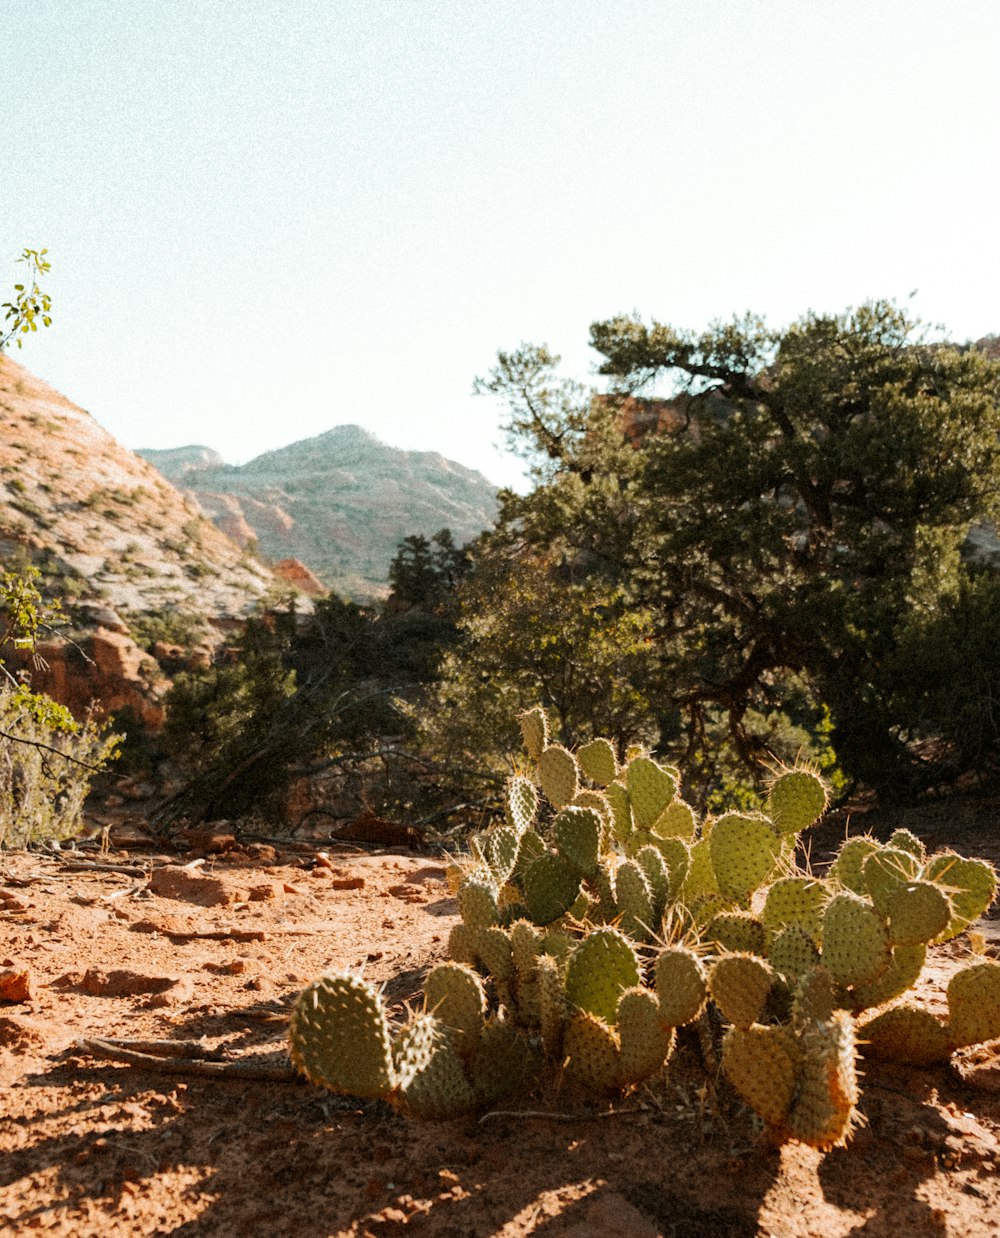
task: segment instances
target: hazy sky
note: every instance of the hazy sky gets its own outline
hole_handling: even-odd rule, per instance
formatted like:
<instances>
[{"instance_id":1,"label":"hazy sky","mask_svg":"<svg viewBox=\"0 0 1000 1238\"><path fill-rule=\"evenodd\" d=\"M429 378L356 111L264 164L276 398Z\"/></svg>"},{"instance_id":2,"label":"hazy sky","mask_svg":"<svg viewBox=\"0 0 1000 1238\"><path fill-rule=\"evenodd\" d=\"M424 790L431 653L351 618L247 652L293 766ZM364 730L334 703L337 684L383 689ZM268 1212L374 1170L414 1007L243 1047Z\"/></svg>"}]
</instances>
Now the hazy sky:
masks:
<instances>
[{"instance_id":1,"label":"hazy sky","mask_svg":"<svg viewBox=\"0 0 1000 1238\"><path fill-rule=\"evenodd\" d=\"M627 311L692 328L751 309L779 325L810 309L839 311L870 297L908 297L917 313L964 340L1000 330L998 222L1000 3L992 0L414 0L5 0L0 13L0 300L6 299L23 245L50 249L54 327L15 356L87 409L128 447L210 444L233 463L345 422L359 422L393 445L437 450L508 483L519 465L496 450L499 409L470 391L499 348L545 341L585 380L595 359L586 347L589 322Z\"/></svg>"}]
</instances>

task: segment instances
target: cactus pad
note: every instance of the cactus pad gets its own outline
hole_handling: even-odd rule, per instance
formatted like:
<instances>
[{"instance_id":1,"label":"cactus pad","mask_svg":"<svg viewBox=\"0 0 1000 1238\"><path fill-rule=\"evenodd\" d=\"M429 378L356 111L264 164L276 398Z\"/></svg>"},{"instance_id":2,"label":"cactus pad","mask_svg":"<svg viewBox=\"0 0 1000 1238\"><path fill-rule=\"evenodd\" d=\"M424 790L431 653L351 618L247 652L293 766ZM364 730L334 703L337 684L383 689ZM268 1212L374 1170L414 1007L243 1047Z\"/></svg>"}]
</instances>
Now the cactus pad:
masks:
<instances>
[{"instance_id":1,"label":"cactus pad","mask_svg":"<svg viewBox=\"0 0 1000 1238\"><path fill-rule=\"evenodd\" d=\"M707 996L707 986L704 968L698 957L684 947L667 947L659 954L655 966L655 988L664 1022L672 1026L681 1026L693 1021L701 1012Z\"/></svg>"},{"instance_id":2,"label":"cactus pad","mask_svg":"<svg viewBox=\"0 0 1000 1238\"><path fill-rule=\"evenodd\" d=\"M642 868L635 860L630 859L623 862L616 871L614 881L616 903L620 916L621 930L634 941L644 943L650 940L656 927L656 921L651 890Z\"/></svg>"},{"instance_id":3,"label":"cactus pad","mask_svg":"<svg viewBox=\"0 0 1000 1238\"><path fill-rule=\"evenodd\" d=\"M836 983L844 985L864 985L874 980L888 967L890 960L889 947L882 919L869 902L846 890L834 896L825 909L823 923L822 962Z\"/></svg>"},{"instance_id":4,"label":"cactus pad","mask_svg":"<svg viewBox=\"0 0 1000 1238\"><path fill-rule=\"evenodd\" d=\"M930 942L947 928L952 918L953 912L949 898L936 883L918 880L901 885L888 896L886 908L889 924L889 937L892 945L916 945Z\"/></svg>"},{"instance_id":5,"label":"cactus pad","mask_svg":"<svg viewBox=\"0 0 1000 1238\"><path fill-rule=\"evenodd\" d=\"M540 706L523 712L518 719L526 752L533 761L538 761L548 742L549 729L546 713Z\"/></svg>"},{"instance_id":6,"label":"cactus pad","mask_svg":"<svg viewBox=\"0 0 1000 1238\"><path fill-rule=\"evenodd\" d=\"M576 947L569 960L565 977L566 996L570 1005L597 1017L609 1025L614 1024L620 995L623 991L640 984L640 967L634 948L626 936L618 930L610 927L602 927L594 930Z\"/></svg>"},{"instance_id":7,"label":"cactus pad","mask_svg":"<svg viewBox=\"0 0 1000 1238\"><path fill-rule=\"evenodd\" d=\"M623 992L620 999L617 1018L620 1043L620 1067L619 1084L624 1085L635 1084L653 1074L662 1067L673 1045L674 1029L663 1023L656 995L644 988L636 987Z\"/></svg>"},{"instance_id":8,"label":"cactus pad","mask_svg":"<svg viewBox=\"0 0 1000 1238\"><path fill-rule=\"evenodd\" d=\"M560 809L571 803L579 791L579 771L574 755L560 745L549 745L542 753L538 761L537 773L541 787L546 797L555 809Z\"/></svg>"},{"instance_id":9,"label":"cactus pad","mask_svg":"<svg viewBox=\"0 0 1000 1238\"><path fill-rule=\"evenodd\" d=\"M780 834L796 834L813 824L826 810L828 797L826 785L818 774L806 769L788 769L781 773L770 786L767 801L767 814Z\"/></svg>"},{"instance_id":10,"label":"cactus pad","mask_svg":"<svg viewBox=\"0 0 1000 1238\"><path fill-rule=\"evenodd\" d=\"M431 1015L419 1015L400 1034L395 1047L395 1053L400 1080L399 1096L405 1109L414 1117L433 1120L447 1120L473 1111L478 1102L447 1029Z\"/></svg>"},{"instance_id":11,"label":"cactus pad","mask_svg":"<svg viewBox=\"0 0 1000 1238\"><path fill-rule=\"evenodd\" d=\"M724 1035L722 1053L722 1067L733 1086L745 1102L772 1128L781 1128L786 1122L795 1093L797 1074L797 1063L794 1037L783 1027L758 1025L747 1028L731 1027Z\"/></svg>"},{"instance_id":12,"label":"cactus pad","mask_svg":"<svg viewBox=\"0 0 1000 1238\"><path fill-rule=\"evenodd\" d=\"M472 1057L477 1050L486 1011L486 998L480 978L470 968L455 962L438 964L428 973L424 985L424 1009L455 1034L455 1046L462 1057Z\"/></svg>"},{"instance_id":13,"label":"cactus pad","mask_svg":"<svg viewBox=\"0 0 1000 1238\"><path fill-rule=\"evenodd\" d=\"M613 746L607 739L597 738L580 748L577 755L580 768L586 777L604 788L614 781L618 772L617 758Z\"/></svg>"},{"instance_id":14,"label":"cactus pad","mask_svg":"<svg viewBox=\"0 0 1000 1238\"><path fill-rule=\"evenodd\" d=\"M696 822L694 809L681 799L675 797L650 827L653 834L661 838L680 838L690 842L694 837Z\"/></svg>"},{"instance_id":15,"label":"cactus pad","mask_svg":"<svg viewBox=\"0 0 1000 1238\"><path fill-rule=\"evenodd\" d=\"M801 1054L796 1098L789 1116L788 1129L794 1138L824 1151L847 1142L855 1124L858 1095L854 1025L849 1015L839 1012L829 1020L810 1024L800 1037Z\"/></svg>"},{"instance_id":16,"label":"cactus pad","mask_svg":"<svg viewBox=\"0 0 1000 1238\"><path fill-rule=\"evenodd\" d=\"M529 779L520 775L514 775L508 781L506 792L506 814L508 823L519 835L533 826L538 810L538 795L536 787Z\"/></svg>"},{"instance_id":17,"label":"cactus pad","mask_svg":"<svg viewBox=\"0 0 1000 1238\"><path fill-rule=\"evenodd\" d=\"M580 876L562 857L546 852L535 860L524 872L523 879L525 902L532 920L535 924L543 926L551 923L566 913L575 902L580 892Z\"/></svg>"},{"instance_id":18,"label":"cactus pad","mask_svg":"<svg viewBox=\"0 0 1000 1238\"><path fill-rule=\"evenodd\" d=\"M819 952L812 938L803 928L796 924L789 924L779 931L772 942L768 955L768 959L774 969L789 981L795 981L819 963Z\"/></svg>"},{"instance_id":19,"label":"cactus pad","mask_svg":"<svg viewBox=\"0 0 1000 1238\"><path fill-rule=\"evenodd\" d=\"M709 839L711 859L719 889L725 897L736 900L745 899L760 887L773 870L781 853L781 840L766 818L727 812L714 823Z\"/></svg>"},{"instance_id":20,"label":"cactus pad","mask_svg":"<svg viewBox=\"0 0 1000 1238\"><path fill-rule=\"evenodd\" d=\"M951 1053L947 1030L933 1014L926 1010L908 1005L901 1005L885 1011L858 1028L859 1045L864 1056L896 1063L924 1066L946 1061Z\"/></svg>"},{"instance_id":21,"label":"cactus pad","mask_svg":"<svg viewBox=\"0 0 1000 1238\"><path fill-rule=\"evenodd\" d=\"M398 1083L393 1064L388 1021L380 997L373 987L359 977L346 973L334 973L322 977L307 986L297 1000L291 1016L289 1032L290 1057L293 1063L311 1081L338 1093L364 1097L389 1097Z\"/></svg>"},{"instance_id":22,"label":"cactus pad","mask_svg":"<svg viewBox=\"0 0 1000 1238\"><path fill-rule=\"evenodd\" d=\"M760 1019L775 978L774 970L765 962L750 955L733 954L721 957L713 966L709 975L709 993L726 1019L736 1027L747 1028Z\"/></svg>"},{"instance_id":23,"label":"cactus pad","mask_svg":"<svg viewBox=\"0 0 1000 1238\"><path fill-rule=\"evenodd\" d=\"M949 1014L949 1035L954 1046L961 1047L1000 1038L1000 962L990 960L969 965L955 973L950 980L947 991Z\"/></svg>"},{"instance_id":24,"label":"cactus pad","mask_svg":"<svg viewBox=\"0 0 1000 1238\"><path fill-rule=\"evenodd\" d=\"M702 935L702 941L713 942L726 951L752 954L761 956L765 955L765 944L767 936L764 924L749 912L721 912L713 917L706 926Z\"/></svg>"},{"instance_id":25,"label":"cactus pad","mask_svg":"<svg viewBox=\"0 0 1000 1238\"><path fill-rule=\"evenodd\" d=\"M578 1011L570 1017L565 1032L563 1045L567 1063L567 1074L590 1091L601 1094L614 1090L619 1086L620 1055L618 1039L614 1031L598 1017L585 1011Z\"/></svg>"},{"instance_id":26,"label":"cactus pad","mask_svg":"<svg viewBox=\"0 0 1000 1238\"><path fill-rule=\"evenodd\" d=\"M789 924L798 926L816 942L820 941L823 906L827 898L827 890L823 883L811 877L792 876L777 880L769 888L761 915L761 919L767 928L776 933Z\"/></svg>"},{"instance_id":27,"label":"cactus pad","mask_svg":"<svg viewBox=\"0 0 1000 1238\"><path fill-rule=\"evenodd\" d=\"M467 878L459 888L457 898L459 909L463 922L470 928L477 931L497 925L500 919L496 887L489 881L473 876Z\"/></svg>"},{"instance_id":28,"label":"cactus pad","mask_svg":"<svg viewBox=\"0 0 1000 1238\"><path fill-rule=\"evenodd\" d=\"M873 837L861 835L846 840L842 845L834 862L831 867L829 875L843 888L862 895L867 892L862 871L863 865L868 856L879 850L879 844Z\"/></svg>"},{"instance_id":29,"label":"cactus pad","mask_svg":"<svg viewBox=\"0 0 1000 1238\"><path fill-rule=\"evenodd\" d=\"M636 828L649 829L657 820L675 796L677 789L677 781L672 772L665 769L648 756L637 756L630 761L625 772L625 778L632 809L633 820Z\"/></svg>"},{"instance_id":30,"label":"cactus pad","mask_svg":"<svg viewBox=\"0 0 1000 1238\"><path fill-rule=\"evenodd\" d=\"M990 907L997 893L997 878L991 864L979 859L966 859L950 852L934 855L928 862L923 873L924 879L938 883L950 897L953 911L952 918L947 927L937 938L937 942L949 940L963 932Z\"/></svg>"},{"instance_id":31,"label":"cactus pad","mask_svg":"<svg viewBox=\"0 0 1000 1238\"><path fill-rule=\"evenodd\" d=\"M582 876L593 876L597 870L602 824L597 812L590 808L567 806L558 813L553 823L553 841L557 851L573 870Z\"/></svg>"}]
</instances>

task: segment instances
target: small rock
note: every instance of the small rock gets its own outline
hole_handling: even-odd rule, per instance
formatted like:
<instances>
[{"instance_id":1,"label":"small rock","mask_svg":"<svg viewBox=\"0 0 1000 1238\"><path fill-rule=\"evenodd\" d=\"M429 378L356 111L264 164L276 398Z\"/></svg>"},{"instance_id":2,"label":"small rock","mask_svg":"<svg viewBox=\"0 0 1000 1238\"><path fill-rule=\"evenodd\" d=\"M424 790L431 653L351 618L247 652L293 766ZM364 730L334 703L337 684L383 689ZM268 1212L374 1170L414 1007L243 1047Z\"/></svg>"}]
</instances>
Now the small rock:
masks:
<instances>
[{"instance_id":1,"label":"small rock","mask_svg":"<svg viewBox=\"0 0 1000 1238\"><path fill-rule=\"evenodd\" d=\"M10 1002L19 1003L31 1000L31 982L30 973L27 969L21 970L12 969L0 972L0 1000Z\"/></svg>"},{"instance_id":2,"label":"small rock","mask_svg":"<svg viewBox=\"0 0 1000 1238\"><path fill-rule=\"evenodd\" d=\"M221 878L207 875L181 867L165 866L153 871L148 887L152 893L169 898L187 901L203 906L213 906L226 905L239 901L241 892L232 888Z\"/></svg>"},{"instance_id":3,"label":"small rock","mask_svg":"<svg viewBox=\"0 0 1000 1238\"><path fill-rule=\"evenodd\" d=\"M92 968L85 973L82 983L83 990L93 995L117 997L164 993L185 983L185 978L177 975L145 975L134 971L121 969L105 972L99 969Z\"/></svg>"}]
</instances>

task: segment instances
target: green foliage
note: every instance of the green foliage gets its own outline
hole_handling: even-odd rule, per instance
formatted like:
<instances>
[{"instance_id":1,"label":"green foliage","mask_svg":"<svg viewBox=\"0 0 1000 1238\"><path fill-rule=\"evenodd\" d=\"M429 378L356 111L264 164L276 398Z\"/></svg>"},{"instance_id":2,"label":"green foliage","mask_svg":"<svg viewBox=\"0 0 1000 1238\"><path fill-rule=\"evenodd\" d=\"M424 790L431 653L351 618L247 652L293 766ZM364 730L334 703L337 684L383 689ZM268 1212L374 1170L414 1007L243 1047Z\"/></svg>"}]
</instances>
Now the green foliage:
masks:
<instances>
[{"instance_id":1,"label":"green foliage","mask_svg":"<svg viewBox=\"0 0 1000 1238\"><path fill-rule=\"evenodd\" d=\"M31 284L14 284L14 300L3 303L0 308L5 311L6 330L0 330L0 353L14 339L20 349L23 345L22 335L37 331L39 323L45 327L51 326L51 297L38 286L38 278L47 274L51 269L51 264L46 257L47 249L35 250L25 248L17 262L26 264Z\"/></svg>"},{"instance_id":2,"label":"green foliage","mask_svg":"<svg viewBox=\"0 0 1000 1238\"><path fill-rule=\"evenodd\" d=\"M888 792L903 793L944 772L986 767L1000 752L990 701L996 698L996 655L988 617L996 610L996 582L973 579L958 550L970 524L993 517L1000 492L1000 364L973 350L928 342L919 325L890 303L876 302L839 316L811 314L780 332L751 317L713 327L699 336L625 317L593 325L591 338L613 391L600 397L558 378L551 353L527 346L505 355L479 389L507 401L510 440L531 461L535 487L529 495L502 494L498 530L480 543L468 590L470 663L449 668L451 708L493 706L489 725L526 700L526 682L547 646L558 651L574 689L584 671L600 664L578 629L609 626L593 613L593 597L613 596L651 638L641 657L614 666L615 687L631 708L596 727L619 739L650 738L677 756L698 804L714 803L750 779L761 785L769 762L806 756ZM557 618L571 649L535 640L534 610ZM551 673L535 676L535 692L562 714ZM532 608L519 604L525 581L538 602ZM569 729L563 742L588 738L587 729Z\"/></svg>"}]
</instances>

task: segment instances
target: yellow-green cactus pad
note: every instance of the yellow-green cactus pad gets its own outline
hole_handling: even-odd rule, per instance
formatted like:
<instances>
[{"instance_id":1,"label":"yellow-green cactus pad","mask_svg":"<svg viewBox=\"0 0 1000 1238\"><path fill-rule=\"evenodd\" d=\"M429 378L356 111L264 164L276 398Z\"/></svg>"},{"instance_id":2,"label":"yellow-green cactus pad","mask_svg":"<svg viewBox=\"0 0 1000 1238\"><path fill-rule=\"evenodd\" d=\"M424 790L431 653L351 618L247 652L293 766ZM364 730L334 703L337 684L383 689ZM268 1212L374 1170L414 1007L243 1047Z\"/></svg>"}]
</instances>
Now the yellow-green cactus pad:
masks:
<instances>
[{"instance_id":1,"label":"yellow-green cactus pad","mask_svg":"<svg viewBox=\"0 0 1000 1238\"><path fill-rule=\"evenodd\" d=\"M579 749L577 756L580 767L585 776L604 788L614 781L619 771L614 747L607 739L597 738Z\"/></svg>"},{"instance_id":2,"label":"yellow-green cactus pad","mask_svg":"<svg viewBox=\"0 0 1000 1238\"><path fill-rule=\"evenodd\" d=\"M908 851L922 864L926 859L926 849L922 841L907 828L898 828L890 837L887 845L892 848Z\"/></svg>"},{"instance_id":3,"label":"yellow-green cactus pad","mask_svg":"<svg viewBox=\"0 0 1000 1238\"><path fill-rule=\"evenodd\" d=\"M997 893L997 875L989 863L980 859L967 859L950 852L944 852L931 857L924 869L922 877L939 885L950 897L953 913L947 928L936 939L937 943L949 940L963 932L989 909Z\"/></svg>"},{"instance_id":4,"label":"yellow-green cactus pad","mask_svg":"<svg viewBox=\"0 0 1000 1238\"><path fill-rule=\"evenodd\" d=\"M854 1013L880 1006L903 994L915 984L921 973L926 956L926 946L919 944L906 946L897 946L893 949L889 965L885 971L870 983L856 986L851 991L849 1004Z\"/></svg>"},{"instance_id":5,"label":"yellow-green cactus pad","mask_svg":"<svg viewBox=\"0 0 1000 1238\"><path fill-rule=\"evenodd\" d=\"M857 1034L860 1051L866 1057L895 1063L924 1066L947 1061L951 1052L947 1030L931 1012L914 1006L901 1005L883 1012L858 1027Z\"/></svg>"},{"instance_id":6,"label":"yellow-green cactus pad","mask_svg":"<svg viewBox=\"0 0 1000 1238\"><path fill-rule=\"evenodd\" d=\"M838 885L859 895L863 895L867 892L862 871L864 862L870 855L879 850L879 844L876 839L867 835L861 835L846 840L842 845L830 870L830 876Z\"/></svg>"},{"instance_id":7,"label":"yellow-green cactus pad","mask_svg":"<svg viewBox=\"0 0 1000 1238\"><path fill-rule=\"evenodd\" d=\"M780 834L797 834L815 822L826 809L828 801L827 787L819 775L807 769L788 769L777 776L770 786L765 811Z\"/></svg>"},{"instance_id":8,"label":"yellow-green cactus pad","mask_svg":"<svg viewBox=\"0 0 1000 1238\"><path fill-rule=\"evenodd\" d=\"M618 1009L617 1024L620 1041L620 1083L624 1086L636 1084L661 1069L672 1048L675 1035L673 1027L664 1024L656 996L647 989L636 987L625 991L621 996Z\"/></svg>"},{"instance_id":9,"label":"yellow-green cactus pad","mask_svg":"<svg viewBox=\"0 0 1000 1238\"><path fill-rule=\"evenodd\" d=\"M769 888L761 914L761 918L766 927L775 933L787 925L795 925L807 933L815 942L819 942L821 936L823 907L828 897L828 891L821 880L805 876L791 876L775 881Z\"/></svg>"},{"instance_id":10,"label":"yellow-green cactus pad","mask_svg":"<svg viewBox=\"0 0 1000 1238\"><path fill-rule=\"evenodd\" d=\"M570 1017L565 1031L563 1044L567 1074L591 1092L602 1094L619 1089L620 1055L618 1038L614 1030L596 1016L584 1011L578 1011Z\"/></svg>"},{"instance_id":11,"label":"yellow-green cactus pad","mask_svg":"<svg viewBox=\"0 0 1000 1238\"><path fill-rule=\"evenodd\" d=\"M837 1005L833 982L826 968L821 965L811 968L800 976L794 988L792 1012L793 1022L800 1028L810 1022L827 1020L832 1017Z\"/></svg>"},{"instance_id":12,"label":"yellow-green cactus pad","mask_svg":"<svg viewBox=\"0 0 1000 1238\"><path fill-rule=\"evenodd\" d=\"M775 972L765 961L750 955L733 954L724 956L717 960L710 970L708 983L709 994L727 1020L737 1027L748 1028L761 1018L775 978Z\"/></svg>"},{"instance_id":13,"label":"yellow-green cactus pad","mask_svg":"<svg viewBox=\"0 0 1000 1238\"><path fill-rule=\"evenodd\" d=\"M655 845L660 852L667 864L669 875L668 901L674 901L680 893L688 873L691 862L691 850L687 843L679 838L670 838L664 839L656 838ZM710 854L707 861L710 870ZM714 881L714 872L711 877Z\"/></svg>"},{"instance_id":14,"label":"yellow-green cactus pad","mask_svg":"<svg viewBox=\"0 0 1000 1238\"><path fill-rule=\"evenodd\" d=\"M494 1018L486 1022L479 1044L479 1049L471 1070L471 1081L480 1104L492 1104L504 1097L518 1093L531 1086L542 1066L540 1054L506 1019Z\"/></svg>"},{"instance_id":15,"label":"yellow-green cactus pad","mask_svg":"<svg viewBox=\"0 0 1000 1238\"><path fill-rule=\"evenodd\" d=\"M896 848L882 847L863 860L862 875L867 894L882 915L887 915L890 898L897 889L919 877L920 863L909 851Z\"/></svg>"},{"instance_id":16,"label":"yellow-green cactus pad","mask_svg":"<svg viewBox=\"0 0 1000 1238\"><path fill-rule=\"evenodd\" d=\"M664 1022L672 1026L681 1026L695 1020L701 1012L707 997L707 986L705 970L699 958L685 947L677 946L664 949L657 958L655 966L655 988Z\"/></svg>"},{"instance_id":17,"label":"yellow-green cactus pad","mask_svg":"<svg viewBox=\"0 0 1000 1238\"><path fill-rule=\"evenodd\" d=\"M450 931L448 941L448 951L450 958L456 962L470 966L476 966L478 962L478 956L475 949L477 932L464 923L456 923Z\"/></svg>"},{"instance_id":18,"label":"yellow-green cactus pad","mask_svg":"<svg viewBox=\"0 0 1000 1238\"><path fill-rule=\"evenodd\" d=\"M744 1101L772 1128L782 1128L787 1120L795 1093L797 1077L797 1057L794 1039L784 1027L756 1025L745 1029L735 1026L728 1029L723 1040L722 1067L734 1088Z\"/></svg>"},{"instance_id":19,"label":"yellow-green cactus pad","mask_svg":"<svg viewBox=\"0 0 1000 1238\"><path fill-rule=\"evenodd\" d=\"M601 829L601 819L594 809L568 806L558 813L553 823L553 841L558 854L581 876L592 876L596 873L600 849Z\"/></svg>"},{"instance_id":20,"label":"yellow-green cactus pad","mask_svg":"<svg viewBox=\"0 0 1000 1238\"><path fill-rule=\"evenodd\" d=\"M615 897L620 917L620 928L628 937L637 942L644 943L650 941L657 924L650 887L642 868L635 860L627 859L619 866L615 874Z\"/></svg>"},{"instance_id":21,"label":"yellow-green cactus pad","mask_svg":"<svg viewBox=\"0 0 1000 1238\"><path fill-rule=\"evenodd\" d=\"M612 824L614 833L619 842L624 843L628 838L634 829L631 804L627 788L621 782L614 782L605 787L604 794L611 806L613 817Z\"/></svg>"},{"instance_id":22,"label":"yellow-green cactus pad","mask_svg":"<svg viewBox=\"0 0 1000 1238\"><path fill-rule=\"evenodd\" d=\"M822 961L836 983L847 986L869 984L885 971L890 961L889 945L882 919L870 902L848 891L844 891L834 896L825 909L823 923Z\"/></svg>"},{"instance_id":23,"label":"yellow-green cactus pad","mask_svg":"<svg viewBox=\"0 0 1000 1238\"><path fill-rule=\"evenodd\" d=\"M359 977L346 973L333 973L321 977L307 986L299 996L291 1014L289 1033L289 1047L292 1063L312 1082L340 1094L388 1099L399 1082L393 1064L389 1025L381 999L374 988Z\"/></svg>"},{"instance_id":24,"label":"yellow-green cactus pad","mask_svg":"<svg viewBox=\"0 0 1000 1238\"><path fill-rule=\"evenodd\" d=\"M514 978L514 966L510 938L499 926L477 931L474 945L479 962L496 982L507 982Z\"/></svg>"},{"instance_id":25,"label":"yellow-green cactus pad","mask_svg":"<svg viewBox=\"0 0 1000 1238\"><path fill-rule=\"evenodd\" d=\"M542 753L538 761L537 772L542 791L555 809L560 809L572 802L579 790L579 770L573 754L560 745L549 745Z\"/></svg>"},{"instance_id":26,"label":"yellow-green cactus pad","mask_svg":"<svg viewBox=\"0 0 1000 1238\"><path fill-rule=\"evenodd\" d=\"M446 1028L430 1015L419 1015L402 1031L397 1041L395 1052L400 1080L399 1095L404 1109L413 1117L431 1120L448 1120L471 1112L477 1107L477 1098L465 1072L462 1061Z\"/></svg>"},{"instance_id":27,"label":"yellow-green cactus pad","mask_svg":"<svg viewBox=\"0 0 1000 1238\"><path fill-rule=\"evenodd\" d=\"M520 775L514 775L508 780L506 792L506 815L508 823L519 835L533 826L538 810L538 791L530 780Z\"/></svg>"},{"instance_id":28,"label":"yellow-green cactus pad","mask_svg":"<svg viewBox=\"0 0 1000 1238\"><path fill-rule=\"evenodd\" d=\"M639 984L641 976L639 964L634 948L626 936L617 929L605 926L594 930L580 942L570 957L565 976L566 997L571 1006L600 1018L609 1025L614 1024L620 995L623 991Z\"/></svg>"},{"instance_id":29,"label":"yellow-green cactus pad","mask_svg":"<svg viewBox=\"0 0 1000 1238\"><path fill-rule=\"evenodd\" d=\"M694 900L705 895L720 893L712 860L710 838L702 838L690 848L688 868L684 878L680 893L682 898L689 904Z\"/></svg>"},{"instance_id":30,"label":"yellow-green cactus pad","mask_svg":"<svg viewBox=\"0 0 1000 1238\"><path fill-rule=\"evenodd\" d=\"M950 980L947 991L949 1015L948 1033L953 1045L959 1047L976 1044L1000 1038L1000 962L989 960L970 965L956 972Z\"/></svg>"},{"instance_id":31,"label":"yellow-green cactus pad","mask_svg":"<svg viewBox=\"0 0 1000 1238\"><path fill-rule=\"evenodd\" d=\"M540 706L521 713L518 719L526 752L533 761L538 761L548 742L549 729L546 713Z\"/></svg>"},{"instance_id":32,"label":"yellow-green cactus pad","mask_svg":"<svg viewBox=\"0 0 1000 1238\"><path fill-rule=\"evenodd\" d=\"M493 883L477 877L467 877L459 887L457 898L459 909L463 922L475 931L498 925L500 917L497 901L497 888Z\"/></svg>"},{"instance_id":33,"label":"yellow-green cactus pad","mask_svg":"<svg viewBox=\"0 0 1000 1238\"><path fill-rule=\"evenodd\" d=\"M781 853L781 841L769 822L763 817L732 813L727 813L714 822L709 839L711 859L719 889L725 897L735 900L744 900L760 887L773 872Z\"/></svg>"},{"instance_id":34,"label":"yellow-green cactus pad","mask_svg":"<svg viewBox=\"0 0 1000 1238\"><path fill-rule=\"evenodd\" d=\"M519 846L519 834L512 826L500 825L491 829L481 840L482 851L497 886L503 886L512 874L517 857Z\"/></svg>"},{"instance_id":35,"label":"yellow-green cactus pad","mask_svg":"<svg viewBox=\"0 0 1000 1238\"><path fill-rule=\"evenodd\" d=\"M857 1120L856 1108L858 1097L854 1024L849 1015L840 1011L827 1021L809 1024L800 1036L800 1060L796 1096L786 1125L792 1137L822 1151L826 1151L847 1141Z\"/></svg>"},{"instance_id":36,"label":"yellow-green cactus pad","mask_svg":"<svg viewBox=\"0 0 1000 1238\"><path fill-rule=\"evenodd\" d=\"M657 820L675 796L678 784L674 775L647 756L637 756L630 761L625 772L625 780L632 808L633 821L636 828L649 829Z\"/></svg>"},{"instance_id":37,"label":"yellow-green cactus pad","mask_svg":"<svg viewBox=\"0 0 1000 1238\"><path fill-rule=\"evenodd\" d=\"M886 910L888 921L890 943L894 945L914 945L928 943L945 931L952 918L953 912L950 899L936 883L916 880L907 883L892 891L887 900Z\"/></svg>"},{"instance_id":38,"label":"yellow-green cactus pad","mask_svg":"<svg viewBox=\"0 0 1000 1238\"><path fill-rule=\"evenodd\" d=\"M540 856L525 870L522 880L526 905L533 923L543 926L549 924L566 914L576 901L580 891L580 875L563 859L557 855L547 852Z\"/></svg>"},{"instance_id":39,"label":"yellow-green cactus pad","mask_svg":"<svg viewBox=\"0 0 1000 1238\"><path fill-rule=\"evenodd\" d=\"M528 829L520 836L517 857L509 879L515 882L520 882L525 872L538 858L547 853L546 845L538 833L533 829Z\"/></svg>"},{"instance_id":40,"label":"yellow-green cactus pad","mask_svg":"<svg viewBox=\"0 0 1000 1238\"><path fill-rule=\"evenodd\" d=\"M718 914L706 925L702 937L703 942L712 942L725 951L763 956L766 951L767 932L763 923L749 912L727 911Z\"/></svg>"},{"instance_id":41,"label":"yellow-green cactus pad","mask_svg":"<svg viewBox=\"0 0 1000 1238\"><path fill-rule=\"evenodd\" d=\"M768 952L768 959L772 967L788 981L793 982L813 968L819 963L819 952L810 934L797 924L788 924L775 935Z\"/></svg>"},{"instance_id":42,"label":"yellow-green cactus pad","mask_svg":"<svg viewBox=\"0 0 1000 1238\"><path fill-rule=\"evenodd\" d=\"M650 827L653 834L661 838L679 838L689 842L693 840L696 827L696 817L694 809L683 800L675 797Z\"/></svg>"},{"instance_id":43,"label":"yellow-green cactus pad","mask_svg":"<svg viewBox=\"0 0 1000 1238\"><path fill-rule=\"evenodd\" d=\"M670 894L671 877L667 862L659 848L654 846L639 849L634 858L644 876L648 885L651 900L653 921L658 924L662 917Z\"/></svg>"},{"instance_id":44,"label":"yellow-green cactus pad","mask_svg":"<svg viewBox=\"0 0 1000 1238\"><path fill-rule=\"evenodd\" d=\"M561 1061L563 1056L563 1037L568 1013L562 969L553 957L544 955L539 958L536 971L539 1014L539 1028L545 1053L552 1061Z\"/></svg>"},{"instance_id":45,"label":"yellow-green cactus pad","mask_svg":"<svg viewBox=\"0 0 1000 1238\"><path fill-rule=\"evenodd\" d=\"M424 1010L454 1032L455 1046L462 1058L472 1057L476 1052L486 1013L486 998L482 983L477 974L468 967L455 962L438 964L429 971L424 984Z\"/></svg>"}]
</instances>

